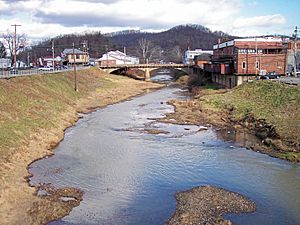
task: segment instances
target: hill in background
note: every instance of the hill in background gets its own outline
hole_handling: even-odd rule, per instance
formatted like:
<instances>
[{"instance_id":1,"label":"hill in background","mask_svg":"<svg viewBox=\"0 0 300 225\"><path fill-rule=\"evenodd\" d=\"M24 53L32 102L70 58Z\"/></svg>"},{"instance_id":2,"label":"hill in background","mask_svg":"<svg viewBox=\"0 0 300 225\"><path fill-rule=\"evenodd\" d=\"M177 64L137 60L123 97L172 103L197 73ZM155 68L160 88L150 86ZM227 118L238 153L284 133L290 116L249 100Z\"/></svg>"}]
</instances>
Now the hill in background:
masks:
<instances>
[{"instance_id":1,"label":"hill in background","mask_svg":"<svg viewBox=\"0 0 300 225\"><path fill-rule=\"evenodd\" d=\"M59 53L63 51L64 48L71 48L74 41L76 48L83 48L83 43L88 42L88 49L89 53L92 58L98 58L108 50L118 50L123 51L126 47L126 54L139 57L142 61L146 58L152 62L162 60L166 61L179 62L181 61L184 51L188 49L203 49L205 50L212 49L212 46L218 42L218 39L229 39L233 37L223 32L219 31L212 32L210 29L200 25L180 25L163 32L155 33L142 32L133 30L118 32L107 34L102 34L98 32L79 34L62 35L54 38L55 46L55 52ZM23 57L30 55L33 59L36 58L47 55L51 55L51 39L42 42L31 48ZM145 51L147 47L147 54L143 54L141 43L144 44Z\"/></svg>"}]
</instances>

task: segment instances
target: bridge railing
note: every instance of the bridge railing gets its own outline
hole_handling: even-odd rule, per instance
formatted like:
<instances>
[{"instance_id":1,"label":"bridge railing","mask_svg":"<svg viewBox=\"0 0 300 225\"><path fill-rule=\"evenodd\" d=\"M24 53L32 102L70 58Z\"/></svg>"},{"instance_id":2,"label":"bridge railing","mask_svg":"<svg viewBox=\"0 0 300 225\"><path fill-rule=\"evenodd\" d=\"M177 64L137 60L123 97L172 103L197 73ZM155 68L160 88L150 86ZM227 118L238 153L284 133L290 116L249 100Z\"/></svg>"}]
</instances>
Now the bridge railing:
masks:
<instances>
[{"instance_id":1,"label":"bridge railing","mask_svg":"<svg viewBox=\"0 0 300 225\"><path fill-rule=\"evenodd\" d=\"M188 67L188 65L182 64L123 64L121 65L99 66L99 68L104 69L122 68L183 68Z\"/></svg>"}]
</instances>

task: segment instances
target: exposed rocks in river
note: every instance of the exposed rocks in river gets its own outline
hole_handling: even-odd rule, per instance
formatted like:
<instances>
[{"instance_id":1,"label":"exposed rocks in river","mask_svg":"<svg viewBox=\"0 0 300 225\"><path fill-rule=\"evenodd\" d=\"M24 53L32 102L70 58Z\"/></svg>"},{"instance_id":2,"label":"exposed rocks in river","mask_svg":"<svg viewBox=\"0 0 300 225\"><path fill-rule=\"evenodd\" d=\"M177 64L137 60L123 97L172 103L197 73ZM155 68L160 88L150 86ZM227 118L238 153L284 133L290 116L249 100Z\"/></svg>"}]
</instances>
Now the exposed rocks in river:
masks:
<instances>
[{"instance_id":1,"label":"exposed rocks in river","mask_svg":"<svg viewBox=\"0 0 300 225\"><path fill-rule=\"evenodd\" d=\"M239 194L232 192L228 191L224 189L211 186L200 186L187 191L177 193L176 198L177 202L176 211L173 215L165 224L168 225L183 225L187 224L189 225L210 224L227 225L232 224L232 222L223 218L224 214L229 213L246 213L254 212L256 209L255 203L243 196Z\"/></svg>"}]
</instances>

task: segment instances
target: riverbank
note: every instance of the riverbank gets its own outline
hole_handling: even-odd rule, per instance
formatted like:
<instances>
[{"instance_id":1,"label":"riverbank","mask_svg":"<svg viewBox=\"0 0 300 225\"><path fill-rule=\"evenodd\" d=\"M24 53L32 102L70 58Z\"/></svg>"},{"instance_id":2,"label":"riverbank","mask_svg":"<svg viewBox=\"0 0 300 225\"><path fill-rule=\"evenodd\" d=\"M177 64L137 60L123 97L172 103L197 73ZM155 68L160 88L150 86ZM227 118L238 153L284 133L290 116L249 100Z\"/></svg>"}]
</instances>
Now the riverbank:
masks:
<instances>
[{"instance_id":1,"label":"riverbank","mask_svg":"<svg viewBox=\"0 0 300 225\"><path fill-rule=\"evenodd\" d=\"M257 137L256 143L251 142L246 147L259 152L265 153L271 156L295 162L300 162L300 139L299 135L300 131L300 90L299 88L267 81L257 81L244 84L230 90L221 89L210 86L194 89L195 95L195 99L184 101L175 100L170 102L176 109L175 114L170 114L164 121L185 124L213 125L219 130L223 130L237 134L241 133Z\"/></svg>"},{"instance_id":2,"label":"riverbank","mask_svg":"<svg viewBox=\"0 0 300 225\"><path fill-rule=\"evenodd\" d=\"M207 224L232 225L231 221L223 219L224 214L229 213L246 213L254 212L256 208L255 203L251 201L245 197L239 194L227 191L223 189L210 186L200 186L187 191L180 192L176 194L176 198L177 202L176 211L172 217L166 222L166 225L179 225L190 224L188 225Z\"/></svg>"},{"instance_id":3,"label":"riverbank","mask_svg":"<svg viewBox=\"0 0 300 225\"><path fill-rule=\"evenodd\" d=\"M36 196L36 189L28 186L26 179L28 175L27 167L32 161L53 154L52 149L64 138L64 130L73 125L79 118L81 113L86 113L94 109L119 102L143 93L150 89L162 87L162 85L133 80L125 77L109 75L95 68L78 71L78 92L74 92L74 81L72 72L67 72L48 75L39 75L0 80L0 100L1 104L0 131L0 172L1 176L0 189L0 210L1 224L42 224L62 217L68 214L72 208L79 204L82 198L82 191L70 188L55 190L46 185L41 184L42 189L47 191L51 196L40 197Z\"/></svg>"}]
</instances>

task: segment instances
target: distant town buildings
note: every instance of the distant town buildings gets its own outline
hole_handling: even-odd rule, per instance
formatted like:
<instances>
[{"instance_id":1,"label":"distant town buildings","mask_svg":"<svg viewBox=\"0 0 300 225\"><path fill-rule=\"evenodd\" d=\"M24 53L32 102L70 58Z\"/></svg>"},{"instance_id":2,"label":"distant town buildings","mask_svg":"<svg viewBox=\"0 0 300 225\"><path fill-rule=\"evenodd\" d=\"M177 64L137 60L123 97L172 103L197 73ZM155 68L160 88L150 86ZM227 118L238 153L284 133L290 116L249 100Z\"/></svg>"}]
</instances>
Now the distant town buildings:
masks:
<instances>
[{"instance_id":1,"label":"distant town buildings","mask_svg":"<svg viewBox=\"0 0 300 225\"><path fill-rule=\"evenodd\" d=\"M207 53L203 53L203 54L195 56L194 58L194 62L195 66L199 68L204 69L204 66L209 63L210 63L212 54Z\"/></svg>"},{"instance_id":2,"label":"distant town buildings","mask_svg":"<svg viewBox=\"0 0 300 225\"><path fill-rule=\"evenodd\" d=\"M211 50L204 50L200 49L197 49L193 50L189 50L185 51L183 58L183 63L189 65L194 65L194 60L195 56L198 56L204 54L208 54L212 55L213 53L213 51Z\"/></svg>"},{"instance_id":3,"label":"distant town buildings","mask_svg":"<svg viewBox=\"0 0 300 225\"><path fill-rule=\"evenodd\" d=\"M102 66L109 66L124 65L129 64L127 65L139 64L139 58L128 56L124 53L120 51L116 50L117 51L110 51L102 55L102 57L97 60L99 65Z\"/></svg>"},{"instance_id":4,"label":"distant town buildings","mask_svg":"<svg viewBox=\"0 0 300 225\"><path fill-rule=\"evenodd\" d=\"M67 64L82 64L80 65L88 64L89 62L89 54L86 52L82 51L78 49L74 49L74 52L72 48L70 49L65 49L62 54L62 56Z\"/></svg>"},{"instance_id":5,"label":"distant town buildings","mask_svg":"<svg viewBox=\"0 0 300 225\"><path fill-rule=\"evenodd\" d=\"M6 69L11 67L11 59L7 58L0 58L0 69Z\"/></svg>"},{"instance_id":6,"label":"distant town buildings","mask_svg":"<svg viewBox=\"0 0 300 225\"><path fill-rule=\"evenodd\" d=\"M54 56L45 56L40 58L39 59L39 65L45 67L52 67L54 64L54 67L60 66L62 64L62 60L61 56L57 56L53 58L52 57Z\"/></svg>"}]
</instances>

